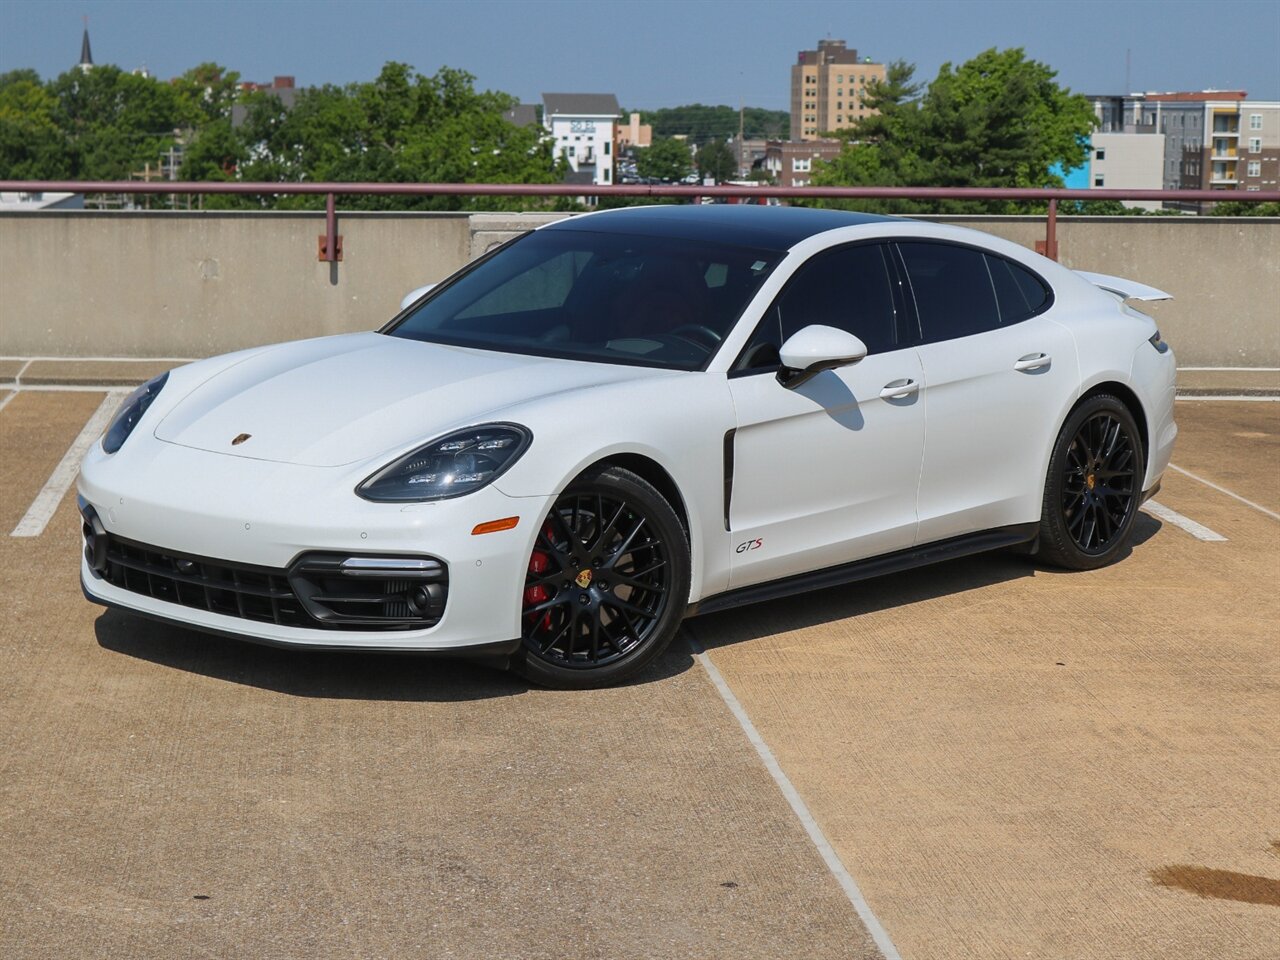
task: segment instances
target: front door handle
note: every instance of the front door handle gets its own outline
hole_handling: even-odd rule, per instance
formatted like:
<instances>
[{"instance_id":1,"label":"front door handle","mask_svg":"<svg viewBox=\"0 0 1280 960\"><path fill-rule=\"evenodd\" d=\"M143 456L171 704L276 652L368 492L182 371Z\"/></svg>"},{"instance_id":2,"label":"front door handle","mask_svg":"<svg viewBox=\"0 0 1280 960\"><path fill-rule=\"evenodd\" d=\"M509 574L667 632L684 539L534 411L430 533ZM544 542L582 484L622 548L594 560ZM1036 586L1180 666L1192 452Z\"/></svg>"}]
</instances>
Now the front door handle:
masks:
<instances>
[{"instance_id":1,"label":"front door handle","mask_svg":"<svg viewBox=\"0 0 1280 960\"><path fill-rule=\"evenodd\" d=\"M1052 358L1047 353L1040 352L1025 355L1015 362L1014 369L1020 371L1031 371L1043 368L1047 368L1051 366Z\"/></svg>"},{"instance_id":2,"label":"front door handle","mask_svg":"<svg viewBox=\"0 0 1280 960\"><path fill-rule=\"evenodd\" d=\"M884 387L880 393L881 399L903 399L917 393L919 389L919 385L914 379L904 378L892 381Z\"/></svg>"}]
</instances>

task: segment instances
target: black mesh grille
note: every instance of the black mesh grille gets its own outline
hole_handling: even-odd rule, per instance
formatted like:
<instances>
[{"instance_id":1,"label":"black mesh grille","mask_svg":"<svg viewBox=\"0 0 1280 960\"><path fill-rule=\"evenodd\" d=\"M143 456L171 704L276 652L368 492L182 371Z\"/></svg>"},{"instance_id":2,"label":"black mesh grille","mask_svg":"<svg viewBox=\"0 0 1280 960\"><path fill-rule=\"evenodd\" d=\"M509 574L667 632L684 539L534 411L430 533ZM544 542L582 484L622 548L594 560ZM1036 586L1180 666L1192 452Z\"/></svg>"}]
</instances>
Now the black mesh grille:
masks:
<instances>
[{"instance_id":1,"label":"black mesh grille","mask_svg":"<svg viewBox=\"0 0 1280 960\"><path fill-rule=\"evenodd\" d=\"M131 592L191 608L249 620L294 627L340 629L422 629L440 622L447 595L447 567L437 559L417 558L422 568L403 575L348 574L342 566L348 555L306 554L287 570L194 557L108 535L102 576L107 582Z\"/></svg>"}]
</instances>

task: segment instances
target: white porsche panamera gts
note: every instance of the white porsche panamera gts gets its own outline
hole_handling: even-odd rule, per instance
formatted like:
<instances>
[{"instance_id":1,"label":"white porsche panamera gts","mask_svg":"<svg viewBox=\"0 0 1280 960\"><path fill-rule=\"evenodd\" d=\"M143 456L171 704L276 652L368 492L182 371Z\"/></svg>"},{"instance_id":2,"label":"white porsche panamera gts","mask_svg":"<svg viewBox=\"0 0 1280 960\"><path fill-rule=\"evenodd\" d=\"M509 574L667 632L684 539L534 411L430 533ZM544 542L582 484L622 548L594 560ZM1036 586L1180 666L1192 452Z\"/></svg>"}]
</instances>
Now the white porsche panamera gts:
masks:
<instances>
[{"instance_id":1,"label":"white porsche panamera gts","mask_svg":"<svg viewBox=\"0 0 1280 960\"><path fill-rule=\"evenodd\" d=\"M1152 320L1125 302L1169 296L1131 280L1079 274L1006 241L962 228L836 211L746 206L656 206L590 214L550 224L500 247L418 297L381 330L261 347L185 365L138 388L85 459L78 479L85 541L80 577L89 600L204 631L289 646L431 651L495 658L539 683L565 687L601 686L633 676L662 652L684 616L992 549L1014 546L1055 565L1080 569L1102 566L1124 553L1141 502L1157 488L1174 444L1174 357Z\"/></svg>"}]
</instances>

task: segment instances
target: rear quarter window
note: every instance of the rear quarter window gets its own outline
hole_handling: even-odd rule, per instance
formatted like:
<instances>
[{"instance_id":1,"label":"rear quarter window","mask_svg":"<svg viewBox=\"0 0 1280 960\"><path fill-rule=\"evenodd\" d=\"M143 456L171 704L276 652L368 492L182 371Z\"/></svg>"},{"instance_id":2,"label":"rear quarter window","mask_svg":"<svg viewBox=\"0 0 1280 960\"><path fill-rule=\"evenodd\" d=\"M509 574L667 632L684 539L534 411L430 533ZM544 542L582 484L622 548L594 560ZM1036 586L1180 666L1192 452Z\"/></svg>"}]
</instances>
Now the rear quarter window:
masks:
<instances>
[{"instance_id":1,"label":"rear quarter window","mask_svg":"<svg viewBox=\"0 0 1280 960\"><path fill-rule=\"evenodd\" d=\"M985 254L996 295L1002 326L1016 323L1034 316L1047 308L1051 300L1051 295L1047 287L1035 274L1018 264L997 256Z\"/></svg>"}]
</instances>

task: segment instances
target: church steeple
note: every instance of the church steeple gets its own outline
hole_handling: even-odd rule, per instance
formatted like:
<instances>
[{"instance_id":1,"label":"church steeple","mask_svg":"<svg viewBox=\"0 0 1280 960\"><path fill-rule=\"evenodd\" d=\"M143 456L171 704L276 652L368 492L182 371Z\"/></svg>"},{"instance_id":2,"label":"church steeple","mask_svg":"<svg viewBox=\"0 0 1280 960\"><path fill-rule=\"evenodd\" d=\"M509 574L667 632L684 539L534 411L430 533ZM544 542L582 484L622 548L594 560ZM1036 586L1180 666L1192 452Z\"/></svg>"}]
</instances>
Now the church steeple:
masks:
<instances>
[{"instance_id":1,"label":"church steeple","mask_svg":"<svg viewBox=\"0 0 1280 960\"><path fill-rule=\"evenodd\" d=\"M89 36L87 26L87 15L84 18L84 28L80 60L78 64L79 69L86 72L91 69L94 65L92 58Z\"/></svg>"}]
</instances>

